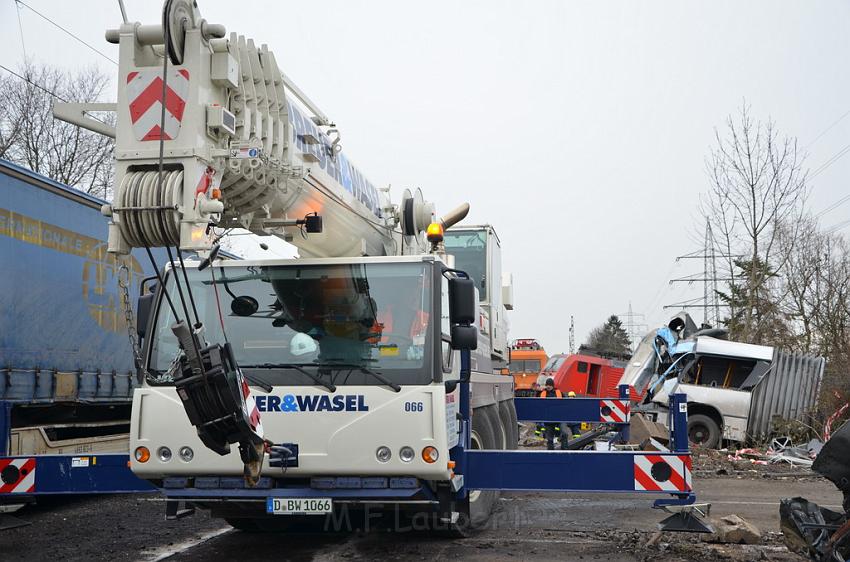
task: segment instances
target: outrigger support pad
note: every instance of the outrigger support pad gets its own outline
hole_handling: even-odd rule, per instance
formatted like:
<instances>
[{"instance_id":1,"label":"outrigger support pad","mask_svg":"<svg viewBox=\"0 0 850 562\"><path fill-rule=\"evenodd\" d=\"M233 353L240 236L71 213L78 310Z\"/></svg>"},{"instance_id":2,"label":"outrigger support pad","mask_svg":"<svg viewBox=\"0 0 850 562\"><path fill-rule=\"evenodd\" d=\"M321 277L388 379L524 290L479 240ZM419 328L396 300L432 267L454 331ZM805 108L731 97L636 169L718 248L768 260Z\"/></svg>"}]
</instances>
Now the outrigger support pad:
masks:
<instances>
[{"instance_id":1,"label":"outrigger support pad","mask_svg":"<svg viewBox=\"0 0 850 562\"><path fill-rule=\"evenodd\" d=\"M660 531L685 532L708 533L714 533L715 530L707 520L710 510L710 504L706 503L698 504L696 503L688 505L663 505L658 507L672 514L658 523Z\"/></svg>"}]
</instances>

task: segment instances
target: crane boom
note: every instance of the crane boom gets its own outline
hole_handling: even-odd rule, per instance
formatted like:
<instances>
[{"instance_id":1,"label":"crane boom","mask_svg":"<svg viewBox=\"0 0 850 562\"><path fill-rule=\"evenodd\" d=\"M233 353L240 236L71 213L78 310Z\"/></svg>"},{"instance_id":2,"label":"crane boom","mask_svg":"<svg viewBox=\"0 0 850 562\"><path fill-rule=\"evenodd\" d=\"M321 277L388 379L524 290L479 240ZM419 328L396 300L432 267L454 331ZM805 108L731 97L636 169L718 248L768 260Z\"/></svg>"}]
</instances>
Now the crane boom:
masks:
<instances>
[{"instance_id":1,"label":"crane boom","mask_svg":"<svg viewBox=\"0 0 850 562\"><path fill-rule=\"evenodd\" d=\"M303 256L322 257L421 253L427 248L423 233L434 218L434 208L418 191L406 191L399 205L392 205L387 190L378 189L343 153L337 126L279 69L274 53L266 45L232 32L228 37L223 25L211 24L201 17L196 4L187 0L168 0L164 7L162 24L146 25L131 21L106 32L106 40L120 45L115 135L115 192L113 204L103 210L110 218L109 251L125 254L135 247L178 246L184 250L209 251L217 228L244 228L256 234L278 236L298 246ZM57 106L56 117L90 128L80 109Z\"/></svg>"}]
</instances>

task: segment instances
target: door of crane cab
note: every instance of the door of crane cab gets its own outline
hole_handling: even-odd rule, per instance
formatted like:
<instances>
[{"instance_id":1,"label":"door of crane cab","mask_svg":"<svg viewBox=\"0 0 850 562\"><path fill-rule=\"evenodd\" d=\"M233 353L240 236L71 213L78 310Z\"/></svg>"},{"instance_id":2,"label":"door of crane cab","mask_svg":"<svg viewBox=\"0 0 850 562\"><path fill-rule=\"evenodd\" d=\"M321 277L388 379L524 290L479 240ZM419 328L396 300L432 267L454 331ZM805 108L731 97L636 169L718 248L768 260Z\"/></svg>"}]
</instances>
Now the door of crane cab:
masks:
<instances>
[{"instance_id":1,"label":"door of crane cab","mask_svg":"<svg viewBox=\"0 0 850 562\"><path fill-rule=\"evenodd\" d=\"M456 226L445 232L444 243L447 253L455 258L455 268L467 272L478 290L481 309L487 325L481 327L489 340L491 353L503 360L506 367L508 356L507 327L506 309L512 309L510 298L512 290L508 283L504 286L501 261L501 241L491 225L479 226ZM511 276L503 276L507 281ZM507 301L502 295L508 295Z\"/></svg>"}]
</instances>

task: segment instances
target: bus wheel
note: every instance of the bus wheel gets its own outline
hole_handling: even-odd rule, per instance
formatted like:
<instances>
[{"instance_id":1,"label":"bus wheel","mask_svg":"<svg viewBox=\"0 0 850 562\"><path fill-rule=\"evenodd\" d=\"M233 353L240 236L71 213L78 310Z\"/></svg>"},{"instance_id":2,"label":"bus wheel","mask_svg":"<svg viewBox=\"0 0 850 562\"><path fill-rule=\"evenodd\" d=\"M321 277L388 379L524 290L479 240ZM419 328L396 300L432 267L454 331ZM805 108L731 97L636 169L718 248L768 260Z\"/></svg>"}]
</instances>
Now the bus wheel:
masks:
<instances>
[{"instance_id":1,"label":"bus wheel","mask_svg":"<svg viewBox=\"0 0 850 562\"><path fill-rule=\"evenodd\" d=\"M698 414L688 417L688 438L691 443L707 448L716 448L720 441L720 429L717 423L713 419L705 415Z\"/></svg>"}]
</instances>

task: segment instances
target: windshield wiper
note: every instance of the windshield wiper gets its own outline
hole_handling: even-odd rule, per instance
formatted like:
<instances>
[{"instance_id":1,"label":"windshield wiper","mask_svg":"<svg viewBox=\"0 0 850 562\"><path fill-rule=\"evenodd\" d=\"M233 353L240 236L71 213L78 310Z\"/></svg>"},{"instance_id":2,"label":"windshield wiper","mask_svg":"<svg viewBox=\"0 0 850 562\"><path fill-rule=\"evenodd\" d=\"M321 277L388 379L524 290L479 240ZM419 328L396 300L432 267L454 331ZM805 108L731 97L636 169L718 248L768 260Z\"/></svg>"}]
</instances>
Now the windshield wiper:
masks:
<instances>
[{"instance_id":1,"label":"windshield wiper","mask_svg":"<svg viewBox=\"0 0 850 562\"><path fill-rule=\"evenodd\" d=\"M273 387L268 382L261 378L255 375L250 375L243 372L242 374L245 379L248 380L251 386L255 386L261 388L264 392L269 393L273 392Z\"/></svg>"},{"instance_id":2,"label":"windshield wiper","mask_svg":"<svg viewBox=\"0 0 850 562\"><path fill-rule=\"evenodd\" d=\"M398 384L388 379L378 372L358 364L337 362L330 362L317 364L324 368L339 369L356 369L363 373L371 375L385 385L390 387L395 392L400 392L402 388Z\"/></svg>"},{"instance_id":3,"label":"windshield wiper","mask_svg":"<svg viewBox=\"0 0 850 562\"><path fill-rule=\"evenodd\" d=\"M241 366L242 369L250 368L267 369L273 369L277 368L282 369L293 369L305 375L318 384L326 388L329 392L333 393L336 392L336 387L333 383L324 381L318 376L304 369L303 366L319 366L315 364L306 364L304 365L288 363L264 363L252 365Z\"/></svg>"}]
</instances>

